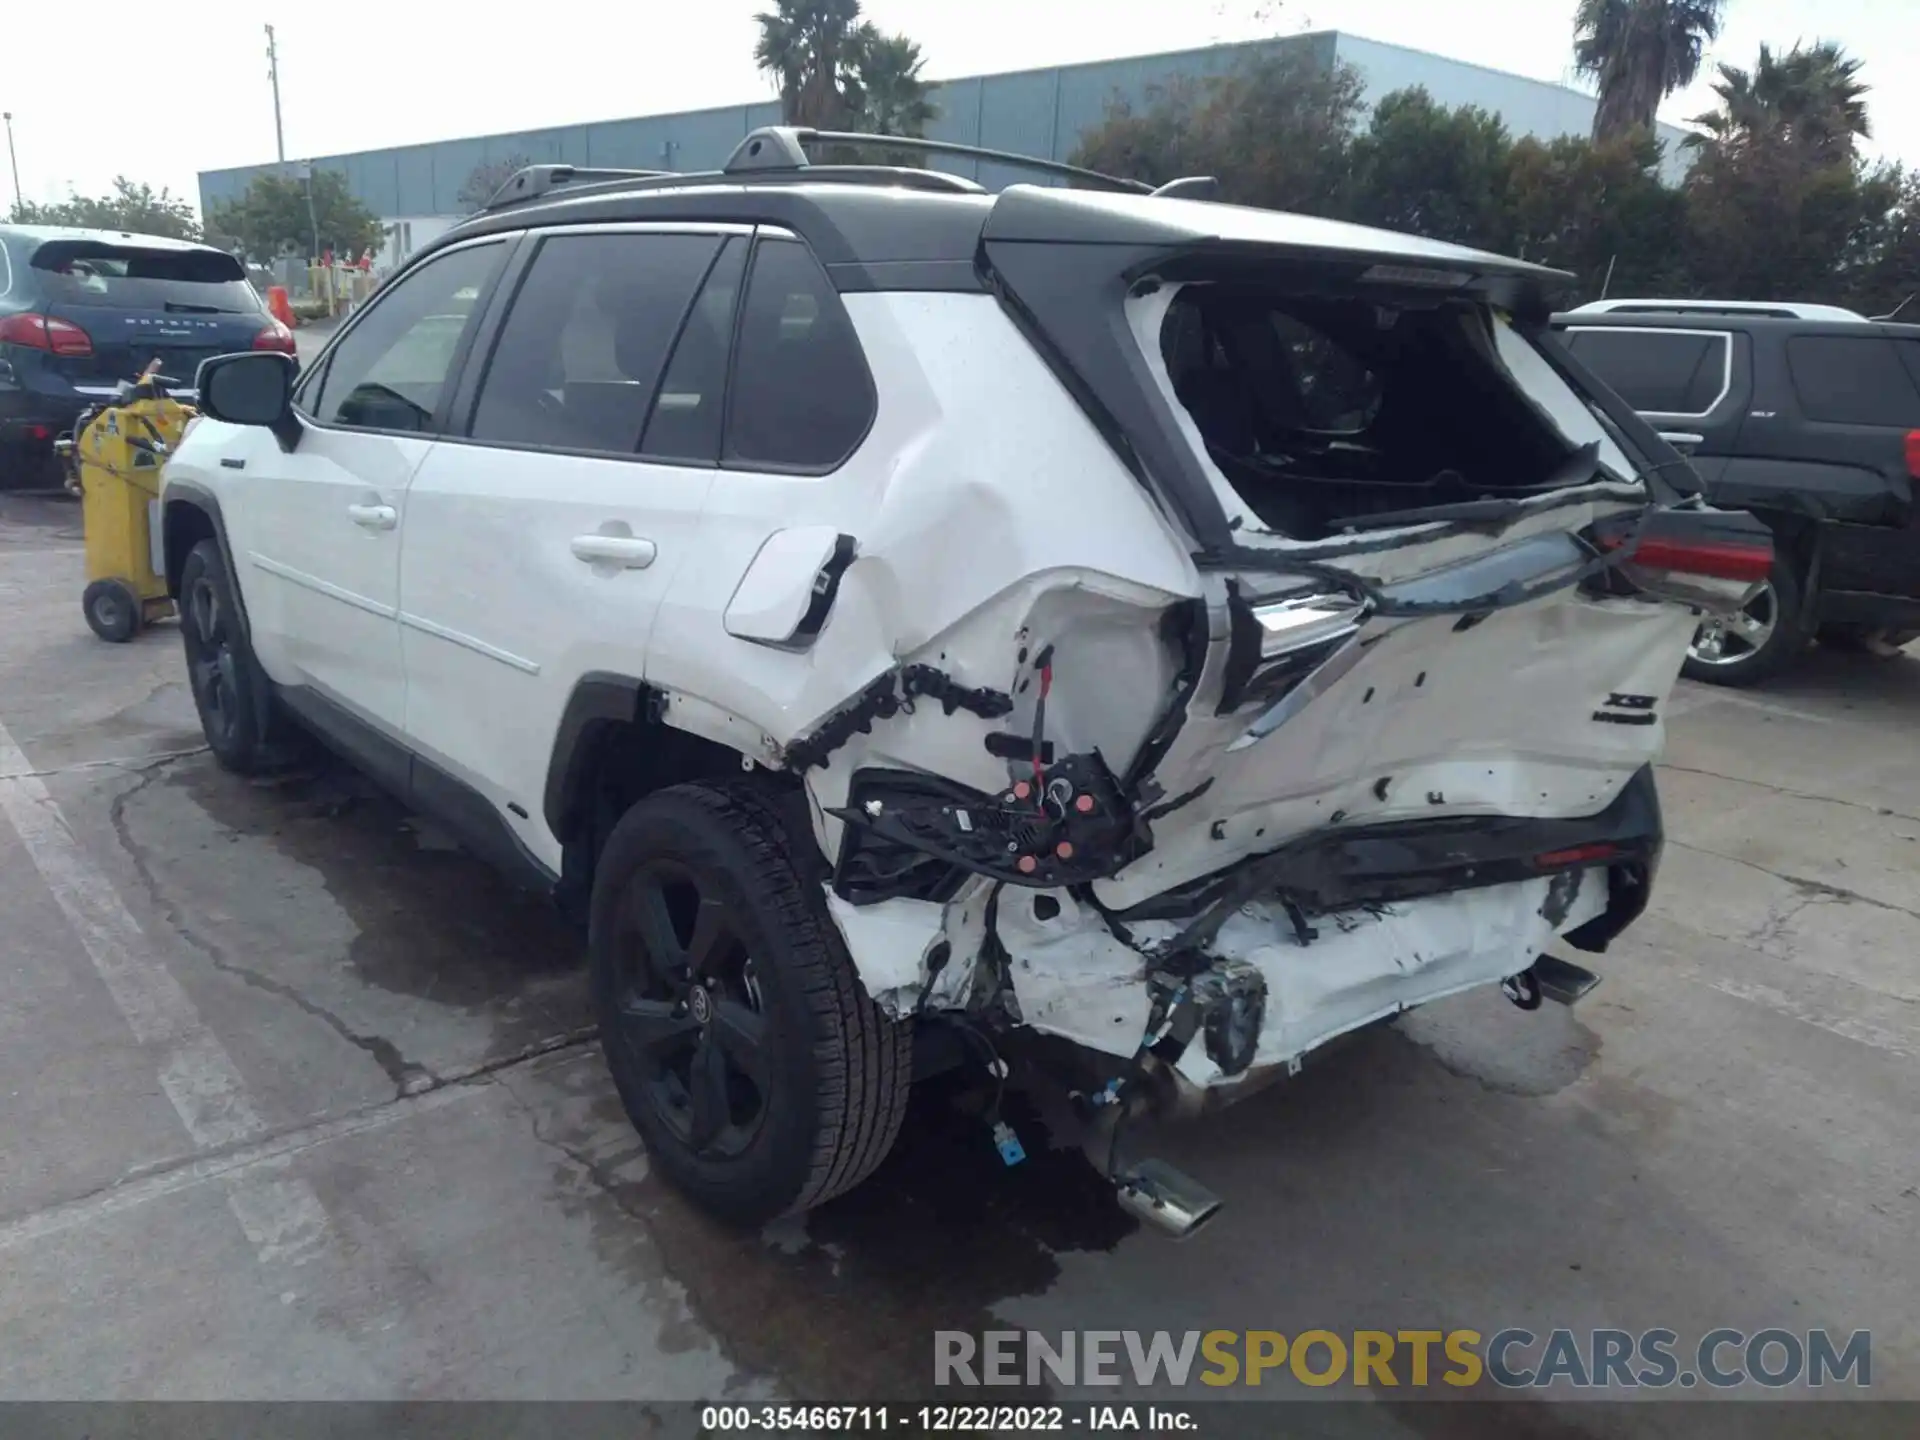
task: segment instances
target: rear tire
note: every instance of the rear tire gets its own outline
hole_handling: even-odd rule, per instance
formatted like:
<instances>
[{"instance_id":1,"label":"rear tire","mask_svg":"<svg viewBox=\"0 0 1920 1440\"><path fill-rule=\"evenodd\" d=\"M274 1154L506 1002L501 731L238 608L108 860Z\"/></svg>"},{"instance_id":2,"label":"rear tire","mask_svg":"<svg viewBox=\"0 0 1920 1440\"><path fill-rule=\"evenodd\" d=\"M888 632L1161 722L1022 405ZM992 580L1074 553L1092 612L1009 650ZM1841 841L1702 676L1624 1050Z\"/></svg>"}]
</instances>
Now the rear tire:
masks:
<instances>
[{"instance_id":1,"label":"rear tire","mask_svg":"<svg viewBox=\"0 0 1920 1440\"><path fill-rule=\"evenodd\" d=\"M241 775L257 774L284 764L291 754L290 728L280 715L270 683L251 650L242 627L230 577L218 542L210 538L195 545L184 563L180 579L179 610L189 683L209 749L223 768Z\"/></svg>"},{"instance_id":2,"label":"rear tire","mask_svg":"<svg viewBox=\"0 0 1920 1440\"><path fill-rule=\"evenodd\" d=\"M116 578L106 578L90 582L83 592L83 608L87 624L99 638L110 643L128 643L141 629L143 615L142 602L127 582Z\"/></svg>"},{"instance_id":3,"label":"rear tire","mask_svg":"<svg viewBox=\"0 0 1920 1440\"><path fill-rule=\"evenodd\" d=\"M748 785L696 783L666 789L639 802L616 823L595 868L589 926L590 978L605 1056L627 1112L662 1174L704 1208L734 1223L752 1225L814 1206L859 1184L884 1160L902 1123L911 1077L911 1026L887 1017L868 997L803 858L813 854L813 839L781 816L770 799Z\"/></svg>"},{"instance_id":4,"label":"rear tire","mask_svg":"<svg viewBox=\"0 0 1920 1440\"><path fill-rule=\"evenodd\" d=\"M1791 558L1777 551L1770 578L1739 616L1701 625L1691 643L1682 671L1688 678L1705 683L1733 687L1754 686L1774 676L1797 658L1809 639L1802 622L1804 587Z\"/></svg>"}]
</instances>

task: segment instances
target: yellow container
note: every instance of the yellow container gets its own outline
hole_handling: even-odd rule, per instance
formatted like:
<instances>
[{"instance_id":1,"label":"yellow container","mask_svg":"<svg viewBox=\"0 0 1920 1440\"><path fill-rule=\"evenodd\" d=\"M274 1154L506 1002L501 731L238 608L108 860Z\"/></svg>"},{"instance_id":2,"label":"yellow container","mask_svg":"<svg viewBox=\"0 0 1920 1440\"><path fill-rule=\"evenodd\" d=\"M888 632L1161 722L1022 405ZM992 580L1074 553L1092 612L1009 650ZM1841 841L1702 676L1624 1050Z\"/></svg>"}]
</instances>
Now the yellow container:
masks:
<instances>
[{"instance_id":1,"label":"yellow container","mask_svg":"<svg viewBox=\"0 0 1920 1440\"><path fill-rule=\"evenodd\" d=\"M86 621L100 638L114 642L129 642L145 625L175 613L166 589L160 533L158 497L162 463L179 441L195 411L169 396L151 371L126 388L113 404L82 419L70 449L76 485L82 495L87 585L82 598Z\"/></svg>"}]
</instances>

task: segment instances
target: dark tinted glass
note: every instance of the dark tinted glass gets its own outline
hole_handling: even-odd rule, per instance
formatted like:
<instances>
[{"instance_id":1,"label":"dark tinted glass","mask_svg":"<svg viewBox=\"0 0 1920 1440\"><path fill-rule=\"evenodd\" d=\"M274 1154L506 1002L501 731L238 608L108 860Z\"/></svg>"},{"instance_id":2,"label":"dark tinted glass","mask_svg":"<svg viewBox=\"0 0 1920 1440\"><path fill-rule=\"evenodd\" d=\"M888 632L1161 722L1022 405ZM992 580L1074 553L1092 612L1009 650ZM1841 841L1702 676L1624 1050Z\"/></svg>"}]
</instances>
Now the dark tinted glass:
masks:
<instances>
[{"instance_id":1,"label":"dark tinted glass","mask_svg":"<svg viewBox=\"0 0 1920 1440\"><path fill-rule=\"evenodd\" d=\"M642 455L659 460L712 464L719 458L728 362L736 307L748 244L738 237L729 240L687 317L660 389L640 447Z\"/></svg>"},{"instance_id":2,"label":"dark tinted glass","mask_svg":"<svg viewBox=\"0 0 1920 1440\"><path fill-rule=\"evenodd\" d=\"M794 241L768 241L757 245L745 294L735 357L723 456L727 463L749 468L826 470L844 460L863 437L874 412L872 380L850 320L823 271L806 247Z\"/></svg>"},{"instance_id":3,"label":"dark tinted glass","mask_svg":"<svg viewBox=\"0 0 1920 1440\"><path fill-rule=\"evenodd\" d=\"M614 233L556 236L544 241L513 302L486 373L471 426L474 440L633 455L673 340L722 239L712 235Z\"/></svg>"},{"instance_id":4,"label":"dark tinted glass","mask_svg":"<svg viewBox=\"0 0 1920 1440\"><path fill-rule=\"evenodd\" d=\"M1597 329L1572 332L1565 337L1578 358L1639 412L1698 417L1711 411L1724 391L1730 340L1726 335L1658 332L1623 329Z\"/></svg>"},{"instance_id":5,"label":"dark tinted glass","mask_svg":"<svg viewBox=\"0 0 1920 1440\"><path fill-rule=\"evenodd\" d=\"M263 307L238 260L224 252L212 250L181 250L85 240L62 240L43 243L32 252L30 264L45 302L56 305L162 310L171 307L191 312L256 313Z\"/></svg>"},{"instance_id":6,"label":"dark tinted glass","mask_svg":"<svg viewBox=\"0 0 1920 1440\"><path fill-rule=\"evenodd\" d=\"M389 286L360 321L334 346L312 414L321 422L349 427L417 431L429 429L446 387L461 337L469 326L503 253L503 245L489 244L452 251L428 261Z\"/></svg>"},{"instance_id":7,"label":"dark tinted glass","mask_svg":"<svg viewBox=\"0 0 1920 1440\"><path fill-rule=\"evenodd\" d=\"M1801 336L1787 342L1788 365L1805 417L1813 421L1906 429L1920 428L1920 395L1892 341L1880 337Z\"/></svg>"}]
</instances>

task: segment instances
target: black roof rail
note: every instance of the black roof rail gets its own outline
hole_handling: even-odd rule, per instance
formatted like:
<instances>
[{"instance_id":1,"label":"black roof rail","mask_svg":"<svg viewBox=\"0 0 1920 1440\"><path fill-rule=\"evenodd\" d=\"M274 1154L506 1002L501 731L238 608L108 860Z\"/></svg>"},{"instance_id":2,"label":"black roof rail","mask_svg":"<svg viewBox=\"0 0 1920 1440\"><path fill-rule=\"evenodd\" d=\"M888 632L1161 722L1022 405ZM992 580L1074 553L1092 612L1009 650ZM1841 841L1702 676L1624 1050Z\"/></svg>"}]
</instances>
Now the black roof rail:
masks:
<instances>
[{"instance_id":1,"label":"black roof rail","mask_svg":"<svg viewBox=\"0 0 1920 1440\"><path fill-rule=\"evenodd\" d=\"M614 169L579 167L567 164L537 164L522 168L500 186L481 208L481 213L488 213L506 206L541 197L562 186L615 180L651 179L669 176L673 172L632 169Z\"/></svg>"},{"instance_id":2,"label":"black roof rail","mask_svg":"<svg viewBox=\"0 0 1920 1440\"><path fill-rule=\"evenodd\" d=\"M818 130L804 127L770 126L752 131L738 146L723 168L728 177L762 172L812 169L805 147L809 145L859 146L962 156L1093 183L1111 189L1142 194L1155 194L1153 185L1056 161L948 141L870 133Z\"/></svg>"}]
</instances>

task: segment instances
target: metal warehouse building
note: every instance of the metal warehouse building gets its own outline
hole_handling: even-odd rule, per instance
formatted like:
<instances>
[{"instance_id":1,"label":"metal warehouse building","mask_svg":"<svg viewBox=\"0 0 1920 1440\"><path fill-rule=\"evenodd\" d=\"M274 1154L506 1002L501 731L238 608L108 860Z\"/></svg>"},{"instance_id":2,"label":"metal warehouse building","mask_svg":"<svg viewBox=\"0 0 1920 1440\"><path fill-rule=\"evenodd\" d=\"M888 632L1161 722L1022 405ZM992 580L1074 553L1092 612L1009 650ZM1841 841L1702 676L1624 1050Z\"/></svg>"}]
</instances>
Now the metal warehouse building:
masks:
<instances>
[{"instance_id":1,"label":"metal warehouse building","mask_svg":"<svg viewBox=\"0 0 1920 1440\"><path fill-rule=\"evenodd\" d=\"M1475 104L1501 115L1512 133L1546 138L1590 132L1596 101L1575 90L1331 30L1267 41L953 80L932 87L939 116L927 131L931 137L1058 159L1068 158L1082 133L1098 125L1114 96L1143 101L1150 88L1181 78L1220 74L1256 52L1303 47L1323 64L1350 63L1363 75L1369 100L1407 86L1422 85L1443 105ZM313 166L344 172L353 193L390 225L390 260L431 239L463 212L455 196L478 164L513 156L587 166L690 170L717 168L749 130L781 120L778 102L766 100L698 111L615 120L313 158ZM241 194L256 176L276 169L270 164L203 172L199 176L201 210ZM1033 177L990 164L944 158L938 163L994 187ZM1681 131L1661 126L1672 159Z\"/></svg>"}]
</instances>

